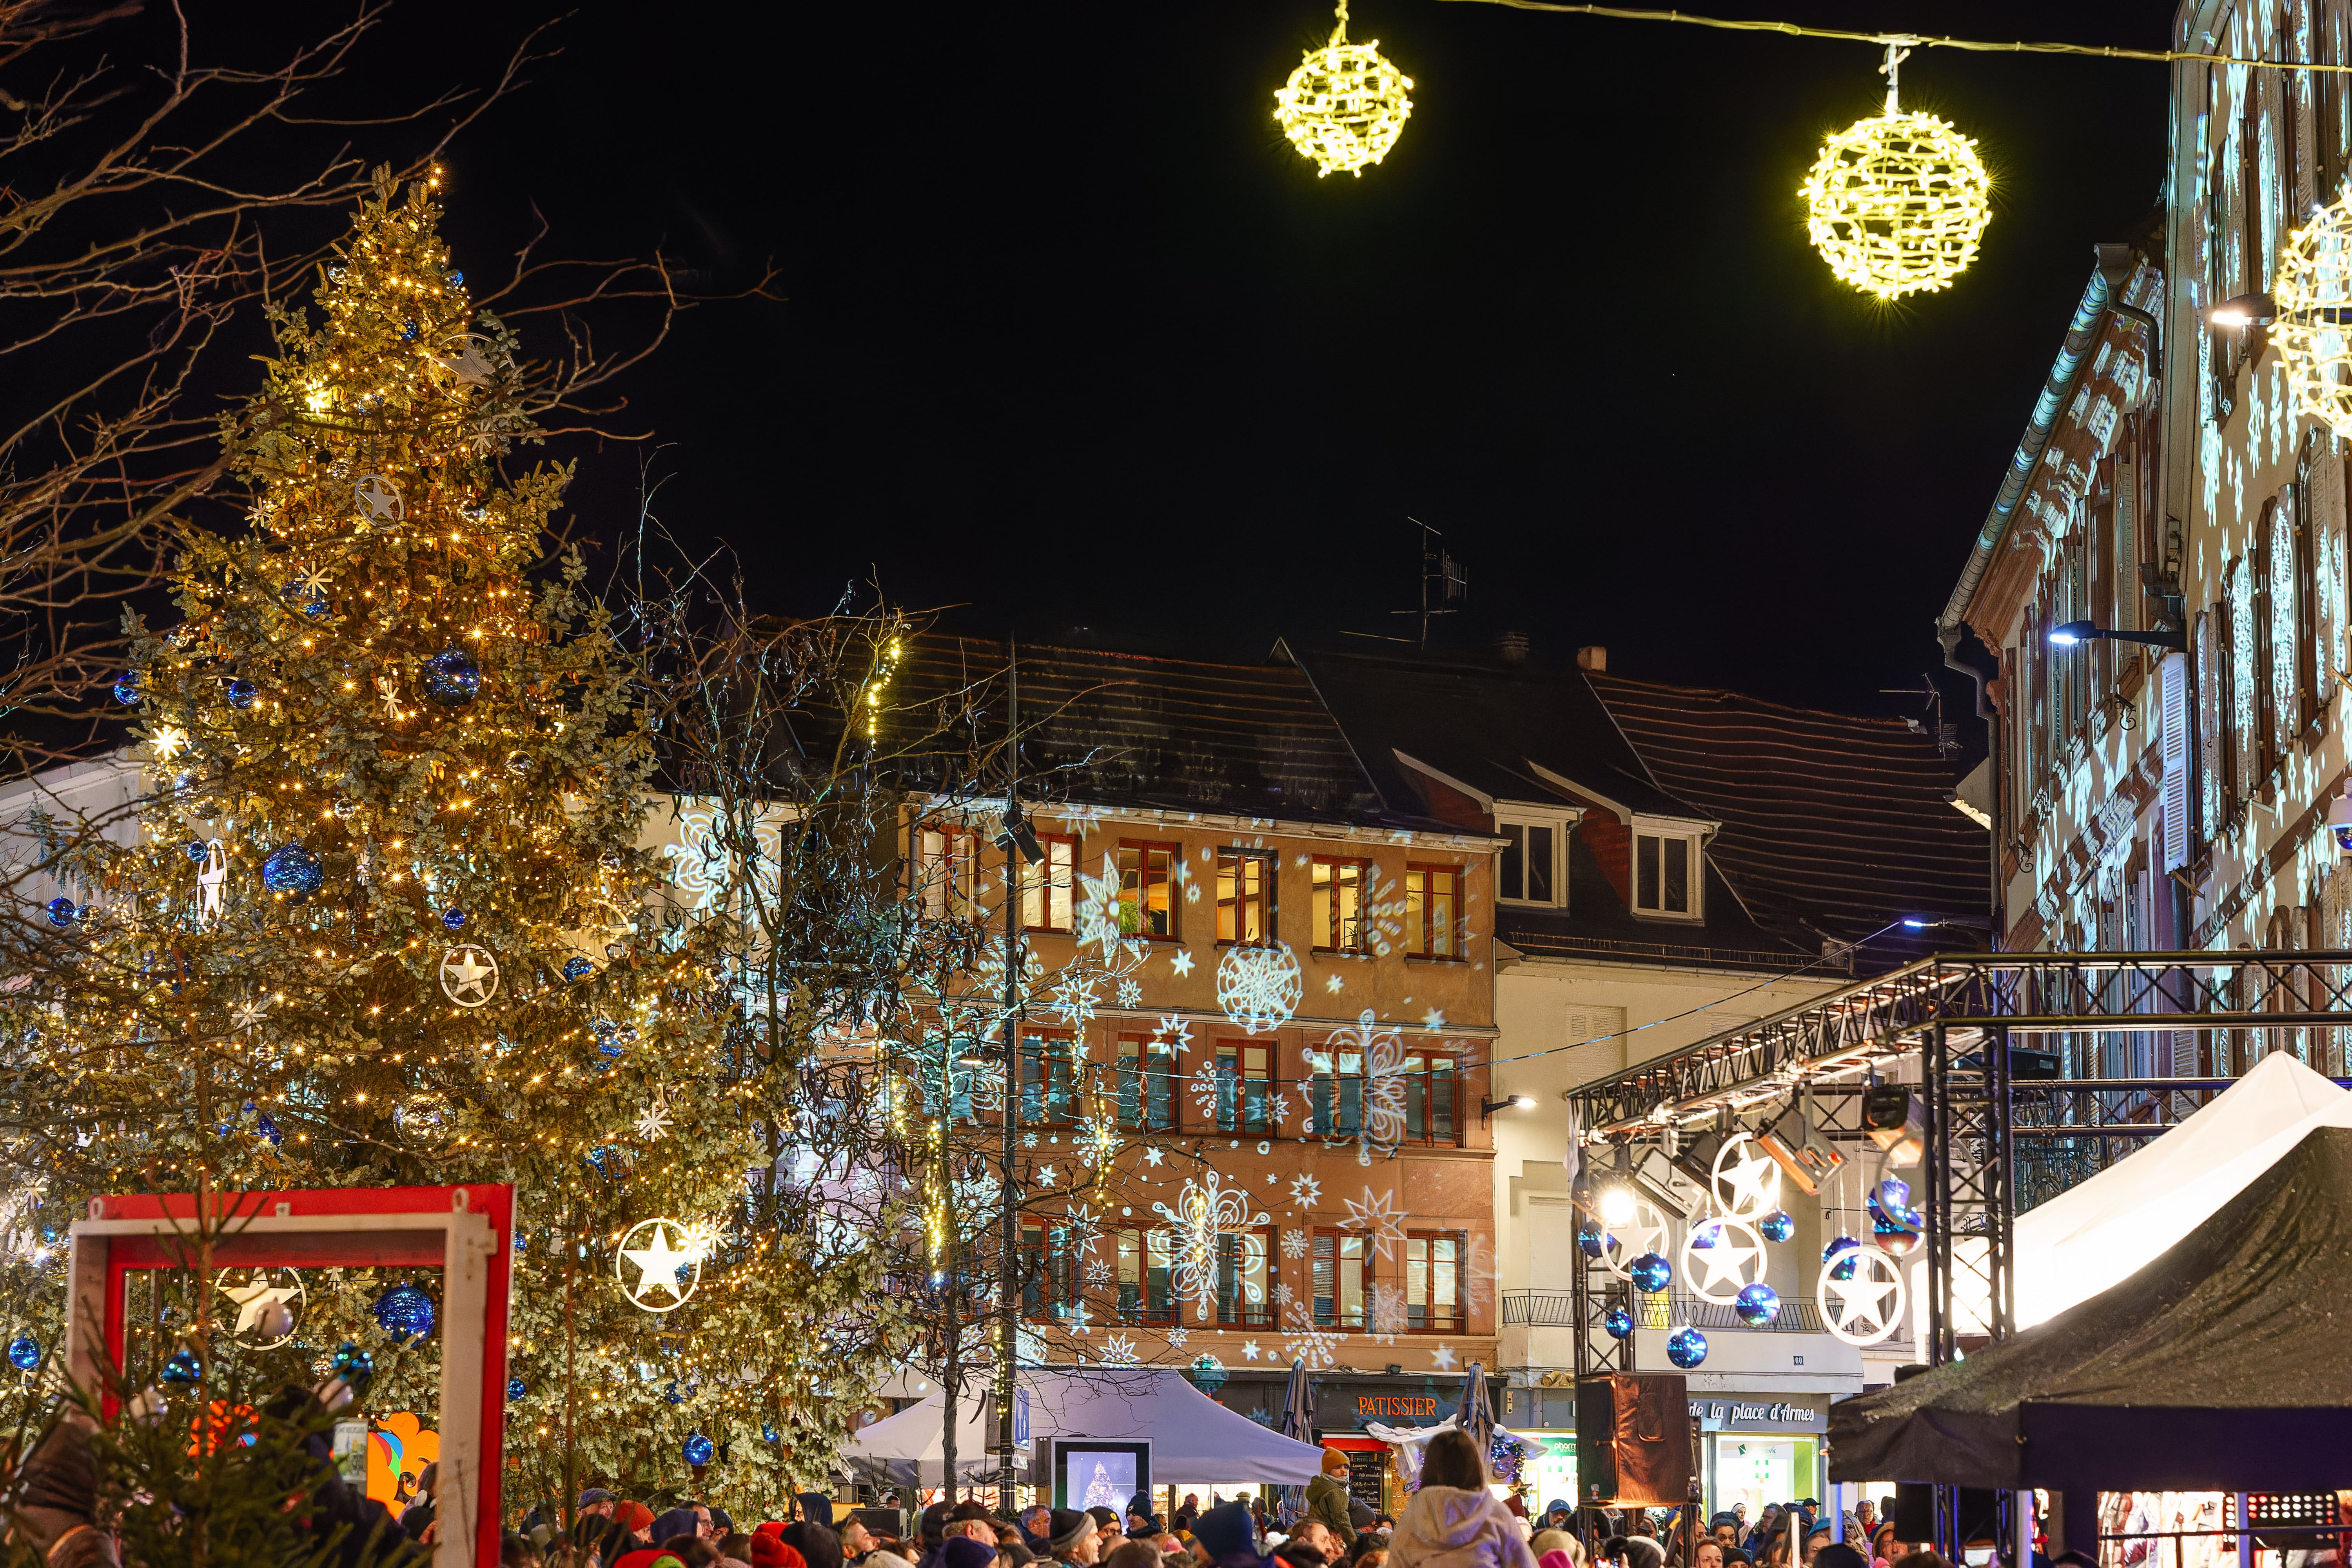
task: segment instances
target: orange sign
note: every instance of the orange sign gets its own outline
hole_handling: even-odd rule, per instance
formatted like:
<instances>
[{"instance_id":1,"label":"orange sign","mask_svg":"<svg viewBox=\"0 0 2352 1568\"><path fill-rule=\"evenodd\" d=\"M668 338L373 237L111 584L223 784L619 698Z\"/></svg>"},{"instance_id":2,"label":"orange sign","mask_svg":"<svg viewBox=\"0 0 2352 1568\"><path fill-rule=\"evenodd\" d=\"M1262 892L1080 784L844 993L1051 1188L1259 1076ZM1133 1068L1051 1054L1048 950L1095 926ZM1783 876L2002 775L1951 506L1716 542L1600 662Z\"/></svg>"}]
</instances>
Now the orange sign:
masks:
<instances>
[{"instance_id":1,"label":"orange sign","mask_svg":"<svg viewBox=\"0 0 2352 1568\"><path fill-rule=\"evenodd\" d=\"M1437 1399L1433 1396L1418 1396L1360 1394L1357 1398L1359 1418L1433 1420L1437 1415Z\"/></svg>"}]
</instances>

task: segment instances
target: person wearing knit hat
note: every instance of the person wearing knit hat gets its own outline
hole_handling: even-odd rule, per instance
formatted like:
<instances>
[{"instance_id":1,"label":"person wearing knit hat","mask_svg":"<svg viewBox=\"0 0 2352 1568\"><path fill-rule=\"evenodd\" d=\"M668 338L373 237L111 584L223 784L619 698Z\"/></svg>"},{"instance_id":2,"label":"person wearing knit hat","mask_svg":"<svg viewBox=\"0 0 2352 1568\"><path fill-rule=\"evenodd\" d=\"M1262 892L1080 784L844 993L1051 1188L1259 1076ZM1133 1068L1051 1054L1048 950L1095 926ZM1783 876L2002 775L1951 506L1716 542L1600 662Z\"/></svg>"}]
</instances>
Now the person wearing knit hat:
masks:
<instances>
[{"instance_id":1,"label":"person wearing knit hat","mask_svg":"<svg viewBox=\"0 0 2352 1568\"><path fill-rule=\"evenodd\" d=\"M1097 1525L1090 1514L1078 1510L1056 1508L1051 1510L1047 1540L1048 1549L1055 1562L1088 1565L1097 1563Z\"/></svg>"},{"instance_id":2,"label":"person wearing knit hat","mask_svg":"<svg viewBox=\"0 0 2352 1568\"><path fill-rule=\"evenodd\" d=\"M1239 1568L1262 1562L1256 1550L1255 1524L1245 1504L1238 1500L1213 1507L1195 1519L1192 1532L1197 1553L1216 1568Z\"/></svg>"},{"instance_id":3,"label":"person wearing knit hat","mask_svg":"<svg viewBox=\"0 0 2352 1568\"><path fill-rule=\"evenodd\" d=\"M942 1551L942 1568L992 1568L997 1553L995 1547L965 1536L952 1536L945 1541Z\"/></svg>"},{"instance_id":4,"label":"person wearing knit hat","mask_svg":"<svg viewBox=\"0 0 2352 1568\"><path fill-rule=\"evenodd\" d=\"M751 1560L756 1568L804 1568L804 1561L796 1550L783 1542L778 1536L764 1531L753 1533L751 1539Z\"/></svg>"},{"instance_id":5,"label":"person wearing knit hat","mask_svg":"<svg viewBox=\"0 0 2352 1568\"><path fill-rule=\"evenodd\" d=\"M1345 1450L1325 1448L1321 1473L1309 1483L1305 1493L1306 1515L1318 1521L1330 1530L1343 1551L1352 1543L1355 1532L1350 1515L1348 1479L1351 1466Z\"/></svg>"}]
</instances>

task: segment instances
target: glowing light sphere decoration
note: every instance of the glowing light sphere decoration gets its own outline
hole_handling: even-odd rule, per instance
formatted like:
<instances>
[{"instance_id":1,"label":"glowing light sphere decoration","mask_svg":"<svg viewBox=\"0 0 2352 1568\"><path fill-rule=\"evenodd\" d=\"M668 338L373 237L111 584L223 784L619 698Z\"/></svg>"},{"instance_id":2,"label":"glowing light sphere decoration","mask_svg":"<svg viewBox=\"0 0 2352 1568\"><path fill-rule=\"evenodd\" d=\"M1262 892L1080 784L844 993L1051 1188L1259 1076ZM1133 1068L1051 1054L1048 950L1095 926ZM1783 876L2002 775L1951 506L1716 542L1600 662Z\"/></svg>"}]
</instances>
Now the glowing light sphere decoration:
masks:
<instances>
[{"instance_id":1,"label":"glowing light sphere decoration","mask_svg":"<svg viewBox=\"0 0 2352 1568\"><path fill-rule=\"evenodd\" d=\"M2315 210L2307 223L2291 233L2282 246L2273 289L2275 311L2269 332L2288 376L2290 395L2299 412L2324 424L2337 437L2352 436L2352 192Z\"/></svg>"},{"instance_id":2,"label":"glowing light sphere decoration","mask_svg":"<svg viewBox=\"0 0 2352 1568\"><path fill-rule=\"evenodd\" d=\"M1830 135L1802 186L1811 239L1839 280L1889 302L1912 293L1941 290L1975 261L1990 216L1990 177L1971 139L1937 116L1899 110L1895 70L1908 50L1891 47L1882 70L1889 79L1885 110Z\"/></svg>"},{"instance_id":3,"label":"glowing light sphere decoration","mask_svg":"<svg viewBox=\"0 0 2352 1568\"><path fill-rule=\"evenodd\" d=\"M1308 52L1276 94L1276 117L1298 153L1318 165L1318 178L1340 170L1360 176L1362 165L1381 163L1400 136L1413 106L1406 93L1414 83L1379 52L1377 40L1353 45L1347 40L1348 7L1341 0L1330 41L1323 47Z\"/></svg>"}]
</instances>

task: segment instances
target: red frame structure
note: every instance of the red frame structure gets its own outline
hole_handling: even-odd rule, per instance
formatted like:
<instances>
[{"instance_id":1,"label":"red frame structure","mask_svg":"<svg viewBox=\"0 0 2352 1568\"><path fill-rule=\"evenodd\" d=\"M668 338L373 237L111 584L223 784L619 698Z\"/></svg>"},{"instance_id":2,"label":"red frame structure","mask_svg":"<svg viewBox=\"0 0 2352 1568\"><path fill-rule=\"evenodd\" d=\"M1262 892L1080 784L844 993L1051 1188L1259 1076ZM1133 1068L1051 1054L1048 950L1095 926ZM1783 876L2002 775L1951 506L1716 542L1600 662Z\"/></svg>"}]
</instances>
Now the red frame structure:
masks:
<instances>
[{"instance_id":1,"label":"red frame structure","mask_svg":"<svg viewBox=\"0 0 2352 1568\"><path fill-rule=\"evenodd\" d=\"M504 1185L233 1193L216 1196L212 1266L439 1268L442 1271L439 1514L445 1524L435 1568L494 1568L499 1560L501 1464L514 1193ZM119 1195L91 1199L89 1217L74 1222L67 1354L68 1373L84 1385L102 1387L124 1353L127 1272L188 1267L189 1226L197 1214L194 1194Z\"/></svg>"}]
</instances>

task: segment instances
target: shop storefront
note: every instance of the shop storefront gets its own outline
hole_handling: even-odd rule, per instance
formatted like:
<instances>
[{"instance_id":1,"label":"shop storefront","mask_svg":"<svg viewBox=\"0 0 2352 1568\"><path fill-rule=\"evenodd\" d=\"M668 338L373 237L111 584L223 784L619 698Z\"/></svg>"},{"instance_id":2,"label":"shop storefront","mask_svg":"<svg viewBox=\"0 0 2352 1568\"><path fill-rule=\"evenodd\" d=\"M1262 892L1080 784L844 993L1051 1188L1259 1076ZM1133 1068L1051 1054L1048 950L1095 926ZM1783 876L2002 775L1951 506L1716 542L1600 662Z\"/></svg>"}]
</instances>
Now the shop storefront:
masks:
<instances>
[{"instance_id":1,"label":"shop storefront","mask_svg":"<svg viewBox=\"0 0 2352 1568\"><path fill-rule=\"evenodd\" d=\"M1399 1428L1436 1425L1459 1406L1462 1375L1381 1374L1344 1371L1315 1376L1316 1441L1349 1455L1350 1493L1376 1511L1394 1517L1402 1506L1402 1486L1387 1445L1368 1436L1373 1422ZM1278 1426L1287 1382L1286 1373L1227 1373L1195 1382L1227 1408L1268 1426Z\"/></svg>"},{"instance_id":2,"label":"shop storefront","mask_svg":"<svg viewBox=\"0 0 2352 1568\"><path fill-rule=\"evenodd\" d=\"M1767 1505L1828 1494L1822 1450L1827 1423L1827 1396L1794 1399L1720 1395L1690 1400L1690 1412L1700 1424L1707 1513L1728 1511L1744 1503L1744 1518L1752 1524Z\"/></svg>"}]
</instances>

